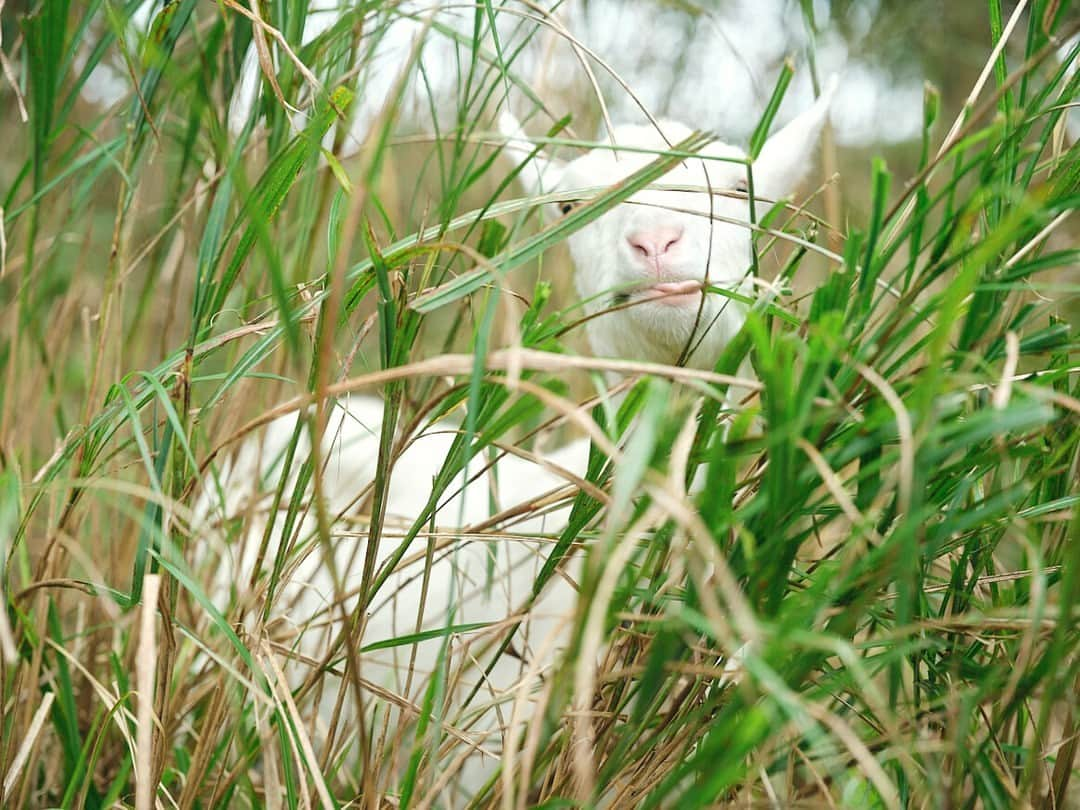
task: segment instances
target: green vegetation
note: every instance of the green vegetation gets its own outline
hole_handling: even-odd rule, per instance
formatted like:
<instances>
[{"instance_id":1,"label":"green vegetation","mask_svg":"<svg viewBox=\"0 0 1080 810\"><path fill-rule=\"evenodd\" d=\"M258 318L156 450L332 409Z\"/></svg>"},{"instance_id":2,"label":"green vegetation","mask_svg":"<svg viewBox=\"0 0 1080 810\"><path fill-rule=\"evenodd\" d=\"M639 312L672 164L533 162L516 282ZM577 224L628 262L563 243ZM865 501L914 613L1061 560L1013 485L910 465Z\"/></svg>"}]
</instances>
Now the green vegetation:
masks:
<instances>
[{"instance_id":1,"label":"green vegetation","mask_svg":"<svg viewBox=\"0 0 1080 810\"><path fill-rule=\"evenodd\" d=\"M404 85L420 63L396 64L394 88L355 157L340 160L347 119L365 98L351 79L399 13L392 2L362 3L301 48L307 0L262 3L259 25L245 3L173 0L157 11L149 38L134 43L126 25L138 2L9 2L3 23L5 154L0 160L0 543L6 563L0 583L0 807L75 807L169 807L443 806L442 772L460 751L434 678L418 722L385 732L385 710L355 675L363 649L346 642L290 697L277 673L290 648L253 635L240 581L223 613L207 536L191 532L198 493L254 421L296 396L315 403L285 455L294 480L322 487L323 467L301 449L300 436L319 433L329 391L364 390L386 399L373 511L394 457L394 429L451 413L467 428L435 487L512 441L529 450L540 425L570 430L573 406L605 393L600 373L559 369L541 358L580 352L581 310L567 290L556 244L602 211L603 192L559 225L545 229L490 136L506 93L544 107L514 63L524 37L504 41L489 32L500 5L478 4L470 37L422 15L426 36L460 40L455 121L432 141L396 134ZM583 490L550 555L587 555L571 650L546 682L546 722L528 743L532 766L491 782L474 805L501 807L508 783L519 806L768 807L1077 807L1077 696L1080 692L1080 387L1074 210L1080 205L1080 147L1064 136L1063 117L1078 95L1077 44L1059 61L1057 50L1078 28L1069 3L1033 0L966 107L948 112L928 88L920 160L910 179L873 160L862 205L832 223L778 206L765 223L807 241L806 247L759 235L755 249L781 293L763 299L716 369L732 374L748 352L763 389L730 415L721 386L669 374L641 377L618 409L598 404L590 414L618 454L595 445L587 481L612 495L608 507ZM275 60L254 120L230 135L227 109L253 36ZM116 58L138 91L107 112L78 99L95 65ZM327 695L366 709L376 722L311 737L316 706ZM511 333L527 349L518 380L487 363ZM309 508L303 485L268 487L288 525ZM1000 0L987 0L985 60L1007 26ZM724 685L719 662L749 640L741 679ZM572 140L559 116L541 109L534 122L556 142ZM315 548L341 528L315 503ZM600 583L615 555L627 563L614 589ZM271 592L289 570L279 558L264 565ZM704 464L704 488L687 495L687 484ZM228 530L230 543L245 541L243 520ZM473 355L471 371L449 354ZM584 629L598 615L600 638Z\"/></svg>"}]
</instances>

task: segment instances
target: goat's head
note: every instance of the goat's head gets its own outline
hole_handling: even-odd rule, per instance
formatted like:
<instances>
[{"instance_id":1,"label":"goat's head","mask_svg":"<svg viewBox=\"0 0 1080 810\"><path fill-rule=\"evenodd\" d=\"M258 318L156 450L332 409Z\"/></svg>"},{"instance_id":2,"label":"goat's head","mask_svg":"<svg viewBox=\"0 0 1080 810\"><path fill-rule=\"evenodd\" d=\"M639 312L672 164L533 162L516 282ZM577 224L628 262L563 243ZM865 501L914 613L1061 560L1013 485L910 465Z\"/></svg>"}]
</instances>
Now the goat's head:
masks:
<instances>
[{"instance_id":1,"label":"goat's head","mask_svg":"<svg viewBox=\"0 0 1080 810\"><path fill-rule=\"evenodd\" d=\"M714 140L695 157L679 163L655 187L643 190L571 235L568 242L576 269L575 282L590 318L587 328L594 352L600 355L670 363L682 359L697 367L711 367L722 349L742 324L744 307L722 294L706 292L709 286L745 291L751 260L747 155L742 149ZM613 148L597 148L566 164L538 153L520 175L530 193L566 192L558 201L545 206L552 217L566 216L595 193L589 190L618 183L691 134L686 125L661 121L659 132L653 125L618 126L612 134ZM832 93L831 87L814 105L768 139L751 168L756 200L773 201L791 194L808 171ZM506 150L521 163L532 151L515 119L504 113L499 126L510 139ZM758 204L762 213L772 203Z\"/></svg>"}]
</instances>

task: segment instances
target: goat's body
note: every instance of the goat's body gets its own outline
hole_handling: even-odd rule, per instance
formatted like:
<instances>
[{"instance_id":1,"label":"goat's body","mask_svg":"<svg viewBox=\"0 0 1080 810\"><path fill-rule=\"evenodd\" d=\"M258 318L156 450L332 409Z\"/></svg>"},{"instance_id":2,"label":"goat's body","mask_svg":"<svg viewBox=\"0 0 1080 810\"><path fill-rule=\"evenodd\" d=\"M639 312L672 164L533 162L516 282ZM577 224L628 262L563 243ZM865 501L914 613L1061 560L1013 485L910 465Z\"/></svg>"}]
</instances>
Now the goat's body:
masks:
<instances>
[{"instance_id":1,"label":"goat's body","mask_svg":"<svg viewBox=\"0 0 1080 810\"><path fill-rule=\"evenodd\" d=\"M488 471L478 458L470 466L471 483L458 476L428 525L403 549L403 537L427 505L432 484L460 427L438 422L414 438L393 464L382 534L373 562L377 574L395 557L397 562L367 605L359 633L361 678L385 704L392 737L406 727L392 718L413 720L436 669L448 677L444 722L468 735L480 753L463 763L459 788L478 790L504 745L502 737L517 697L528 702L566 640L576 602L576 581L582 555L572 555L530 607L535 581L570 511L565 495L548 509L523 508L523 518L480 529L495 515L518 506L531 507L567 486L567 475L584 476L589 444L580 439L542 457L542 464L507 454ZM237 544L224 550L216 591L223 598L236 585L247 600L246 631L255 638L269 634L290 647L300 662L289 667L295 688L326 658L358 605L368 547L370 492L376 472L383 404L376 398L352 396L334 408L324 435L324 497L338 586L318 538L317 521L309 497L288 539L282 535L286 506L297 484L295 473L287 477L284 497L260 564L259 553L285 454L296 428L295 414L271 422L259 442L248 442L218 478L227 497L219 509L208 493L196 511L228 520L243 518L245 529ZM272 603L266 609L267 582L284 539L289 549ZM336 694L325 695L319 713L320 724L332 720ZM298 442L293 470L310 454L305 428ZM511 638L511 654L495 655L505 639ZM336 668L346 656L340 646L331 659ZM253 574L261 572L255 589L246 590ZM468 707L462 701L476 691ZM417 641L425 631L436 635Z\"/></svg>"}]
</instances>

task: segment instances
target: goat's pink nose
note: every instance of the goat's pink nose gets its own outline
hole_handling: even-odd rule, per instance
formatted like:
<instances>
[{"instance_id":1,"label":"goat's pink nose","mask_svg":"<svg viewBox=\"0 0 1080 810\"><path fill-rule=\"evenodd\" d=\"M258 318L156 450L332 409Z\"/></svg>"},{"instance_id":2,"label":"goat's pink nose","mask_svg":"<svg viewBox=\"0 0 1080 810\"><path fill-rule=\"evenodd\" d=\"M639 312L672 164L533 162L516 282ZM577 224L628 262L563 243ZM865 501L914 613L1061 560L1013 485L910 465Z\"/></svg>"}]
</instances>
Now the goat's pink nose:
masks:
<instances>
[{"instance_id":1,"label":"goat's pink nose","mask_svg":"<svg viewBox=\"0 0 1080 810\"><path fill-rule=\"evenodd\" d=\"M662 226L634 232L627 236L627 240L633 251L648 259L657 259L665 254L678 244L684 233L684 229L682 225Z\"/></svg>"}]
</instances>

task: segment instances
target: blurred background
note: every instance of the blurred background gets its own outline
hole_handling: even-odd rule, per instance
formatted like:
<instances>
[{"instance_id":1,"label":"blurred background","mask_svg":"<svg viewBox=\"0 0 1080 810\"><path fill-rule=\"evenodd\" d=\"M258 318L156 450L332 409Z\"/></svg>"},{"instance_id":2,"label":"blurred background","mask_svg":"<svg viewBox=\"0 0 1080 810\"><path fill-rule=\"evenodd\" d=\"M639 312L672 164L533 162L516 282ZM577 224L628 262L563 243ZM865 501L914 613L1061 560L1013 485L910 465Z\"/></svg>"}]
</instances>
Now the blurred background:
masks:
<instances>
[{"instance_id":1,"label":"blurred background","mask_svg":"<svg viewBox=\"0 0 1080 810\"><path fill-rule=\"evenodd\" d=\"M861 154L884 154L900 176L910 171L922 131L924 85L929 83L939 90L947 119L959 112L985 62L992 29L985 3L936 0L718 0L708 3L656 0L576 0L542 4L552 25L536 29L541 14L522 4L504 4L497 22L499 45L489 35L488 45L512 56L514 67L554 115L572 114L579 136L596 136L601 97L613 122L645 121L642 110L716 132L725 139L745 143L760 118L784 60L792 59L797 71L776 123L783 123L813 98L815 77L840 76L842 88L831 113L836 143L847 163L859 167ZM355 151L369 133L373 119L394 92L400 69L422 37L419 71L408 77L399 117L400 129L431 133L433 118L450 127L468 88L461 67L468 64L473 14L467 4L402 2L386 18L368 17L370 51L360 69L359 94L344 152ZM79 93L88 119L132 97L131 74L118 47L93 69ZM300 42L306 45L344 21L356 25L357 4L332 0L312 0ZM258 79L254 49L247 49L235 95L227 99L230 127L238 131L251 113ZM137 53L163 3L144 0L126 6L131 15L124 33L129 51ZM26 1L7 3L4 42L20 39L13 20ZM81 71L95 43L93 23L73 70ZM1008 17L1017 4L1005 2L1001 12Z\"/></svg>"}]
</instances>

